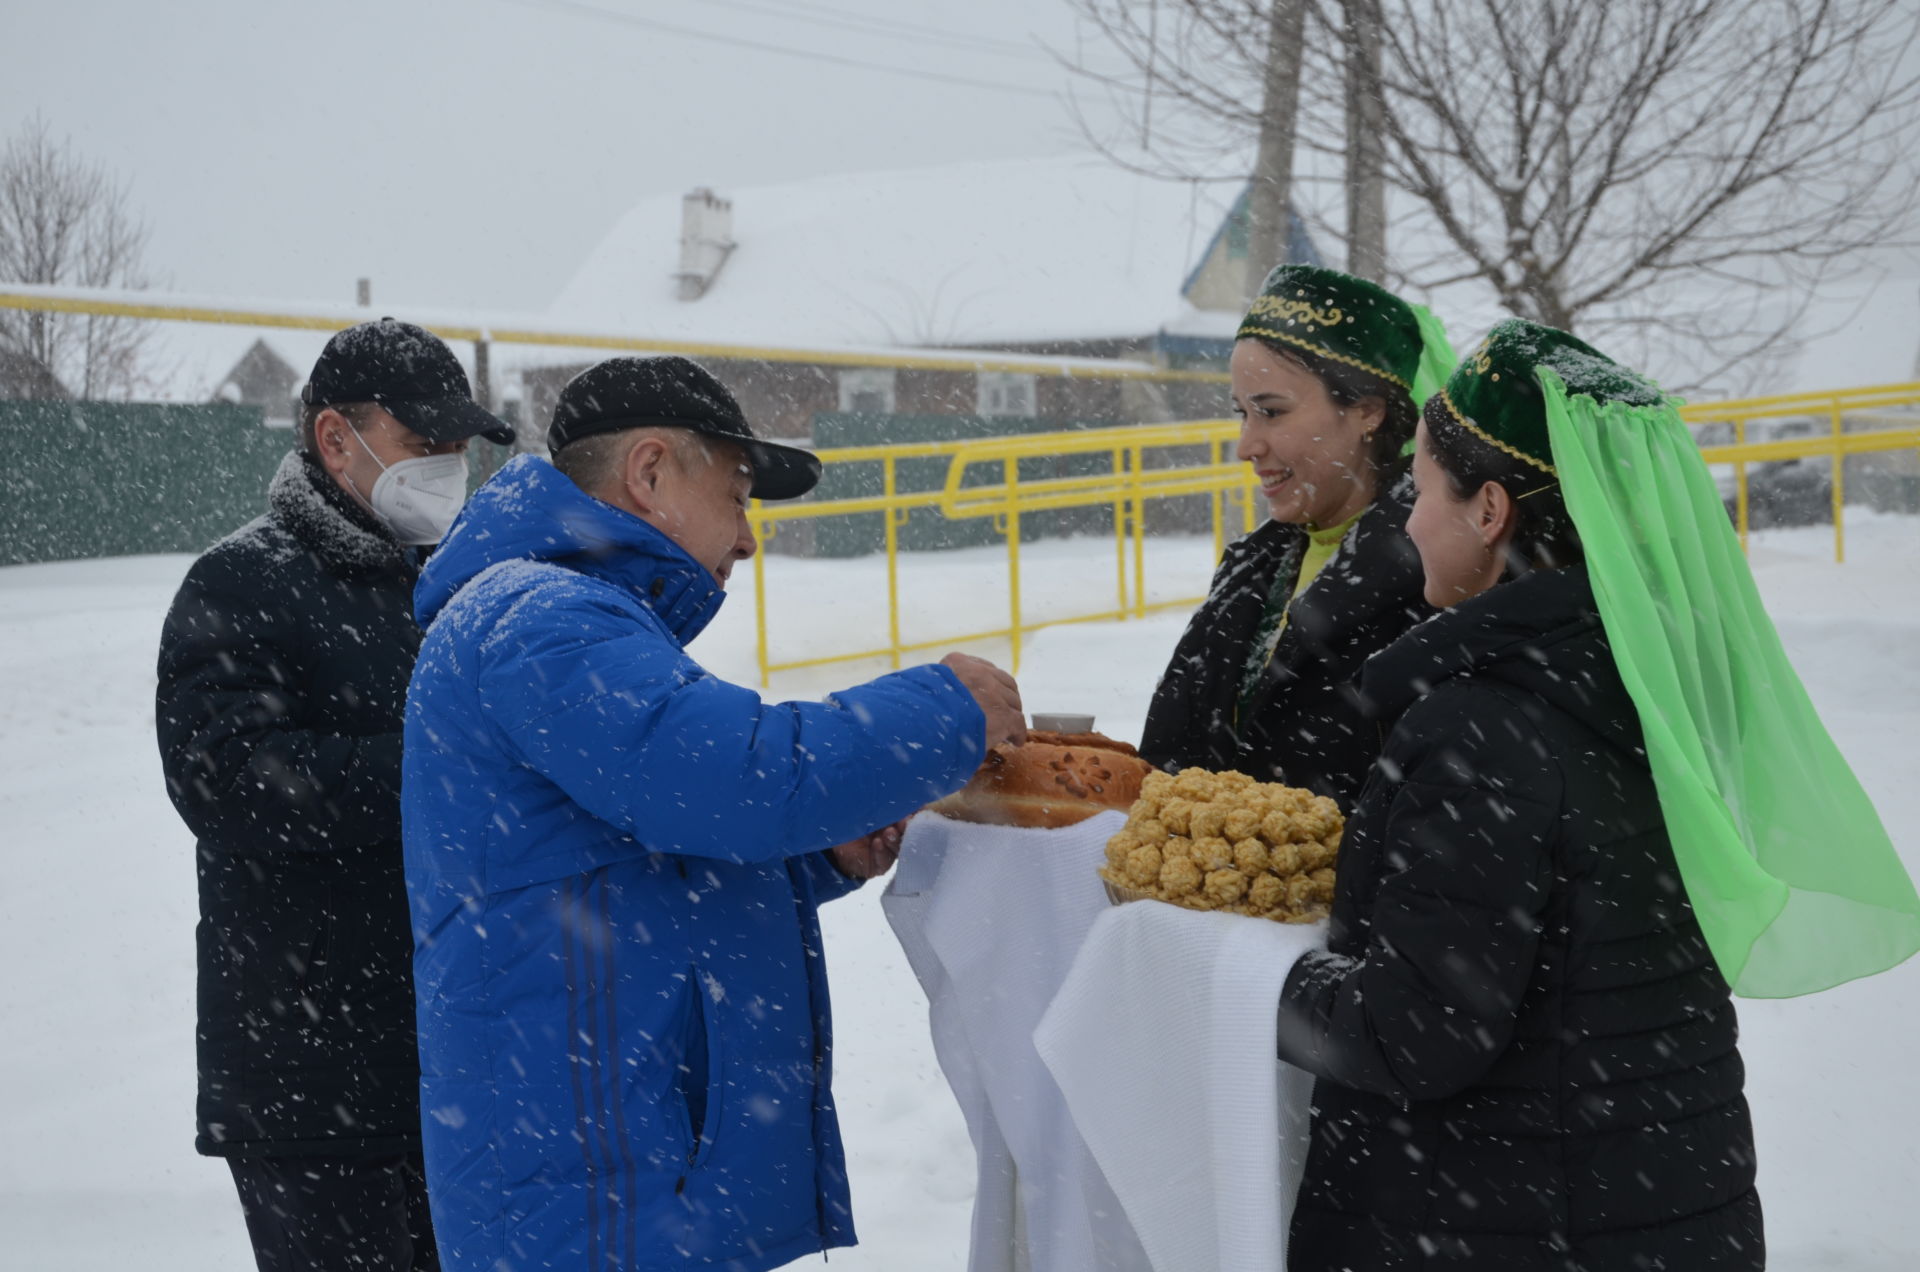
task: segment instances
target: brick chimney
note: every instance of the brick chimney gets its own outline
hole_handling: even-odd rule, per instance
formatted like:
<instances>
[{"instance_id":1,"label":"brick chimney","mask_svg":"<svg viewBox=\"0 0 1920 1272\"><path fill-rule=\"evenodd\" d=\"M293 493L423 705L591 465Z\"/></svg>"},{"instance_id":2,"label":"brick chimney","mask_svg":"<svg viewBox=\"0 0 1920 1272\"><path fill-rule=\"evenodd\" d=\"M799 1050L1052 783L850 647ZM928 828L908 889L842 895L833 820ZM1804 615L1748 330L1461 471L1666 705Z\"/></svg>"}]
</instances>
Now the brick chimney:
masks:
<instances>
[{"instance_id":1,"label":"brick chimney","mask_svg":"<svg viewBox=\"0 0 1920 1272\"><path fill-rule=\"evenodd\" d=\"M697 300L709 290L735 245L731 233L731 202L718 197L710 188L700 187L684 195L679 269L675 276L680 301Z\"/></svg>"}]
</instances>

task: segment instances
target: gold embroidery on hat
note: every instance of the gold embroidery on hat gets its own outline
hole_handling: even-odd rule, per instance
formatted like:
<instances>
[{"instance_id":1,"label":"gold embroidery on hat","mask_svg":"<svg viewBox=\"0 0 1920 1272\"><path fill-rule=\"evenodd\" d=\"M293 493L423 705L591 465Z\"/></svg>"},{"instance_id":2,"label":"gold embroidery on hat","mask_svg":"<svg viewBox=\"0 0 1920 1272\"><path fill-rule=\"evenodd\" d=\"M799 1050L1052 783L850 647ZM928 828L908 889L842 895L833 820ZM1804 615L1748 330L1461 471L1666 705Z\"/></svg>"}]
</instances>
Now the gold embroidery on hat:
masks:
<instances>
[{"instance_id":1,"label":"gold embroidery on hat","mask_svg":"<svg viewBox=\"0 0 1920 1272\"><path fill-rule=\"evenodd\" d=\"M1454 422L1482 441L1502 452L1519 459L1557 478L1556 468L1493 436L1478 426L1461 412L1453 402L1446 390L1442 389L1437 395Z\"/></svg>"},{"instance_id":2,"label":"gold embroidery on hat","mask_svg":"<svg viewBox=\"0 0 1920 1272\"><path fill-rule=\"evenodd\" d=\"M1309 327L1338 325L1346 317L1338 307L1318 308L1308 301L1263 295L1254 300L1248 312L1247 318L1264 317Z\"/></svg>"},{"instance_id":3,"label":"gold embroidery on hat","mask_svg":"<svg viewBox=\"0 0 1920 1272\"><path fill-rule=\"evenodd\" d=\"M1252 334L1293 345L1310 353L1349 365L1382 379L1411 392L1411 387L1406 380L1383 369L1353 357L1342 354L1304 340L1299 337L1268 328L1247 325L1243 324L1237 331L1236 340Z\"/></svg>"}]
</instances>

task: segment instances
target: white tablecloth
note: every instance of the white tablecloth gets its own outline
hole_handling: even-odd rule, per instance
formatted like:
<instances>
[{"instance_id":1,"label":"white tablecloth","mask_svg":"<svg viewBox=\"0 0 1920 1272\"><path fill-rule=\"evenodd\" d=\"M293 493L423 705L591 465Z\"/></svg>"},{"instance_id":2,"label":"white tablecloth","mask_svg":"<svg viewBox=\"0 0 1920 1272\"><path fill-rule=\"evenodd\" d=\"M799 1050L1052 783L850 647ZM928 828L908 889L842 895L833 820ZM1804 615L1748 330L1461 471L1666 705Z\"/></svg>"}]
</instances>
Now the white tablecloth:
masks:
<instances>
[{"instance_id":1,"label":"white tablecloth","mask_svg":"<svg viewBox=\"0 0 1920 1272\"><path fill-rule=\"evenodd\" d=\"M970 1272L1074 1272L1085 1269L1144 1272L1149 1266L1140 1243L1074 1124L1068 1105L1034 1047L1033 1033L1066 977L1090 925L1110 907L1097 873L1107 840L1125 821L1120 813L1104 814L1076 826L1048 831L978 826L923 812L909 825L899 865L881 903L930 1001L930 1022L936 1053L966 1119L979 1161Z\"/></svg>"},{"instance_id":2,"label":"white tablecloth","mask_svg":"<svg viewBox=\"0 0 1920 1272\"><path fill-rule=\"evenodd\" d=\"M1324 946L1324 925L1298 926L1236 916L1193 912L1151 901L1127 904L1098 915L1068 976L1039 1026L1035 1042L1082 1135L1156 1268L1166 1272L1251 1272L1284 1268L1286 1234L1305 1156L1311 1077L1277 1060L1277 1003L1288 972L1301 953Z\"/></svg>"},{"instance_id":3,"label":"white tablecloth","mask_svg":"<svg viewBox=\"0 0 1920 1272\"><path fill-rule=\"evenodd\" d=\"M969 1272L1254 1272L1284 1268L1285 1237L1305 1155L1310 1077L1276 1060L1277 1004L1287 973L1301 953L1324 946L1324 925L1295 926L1145 902L1112 907L1097 876L1106 841L1125 821L1117 812L1053 831L984 827L923 813L912 821L882 905L928 997L935 1050L966 1119L979 1161Z\"/></svg>"}]
</instances>

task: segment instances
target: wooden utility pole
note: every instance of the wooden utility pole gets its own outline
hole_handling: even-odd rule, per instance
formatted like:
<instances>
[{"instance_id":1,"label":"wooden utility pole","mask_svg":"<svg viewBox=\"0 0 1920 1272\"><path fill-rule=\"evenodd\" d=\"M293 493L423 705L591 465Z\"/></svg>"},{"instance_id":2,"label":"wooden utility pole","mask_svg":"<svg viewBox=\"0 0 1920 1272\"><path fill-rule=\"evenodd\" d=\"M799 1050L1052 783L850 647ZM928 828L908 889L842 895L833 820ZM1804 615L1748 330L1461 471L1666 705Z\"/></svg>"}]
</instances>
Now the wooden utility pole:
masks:
<instances>
[{"instance_id":1,"label":"wooden utility pole","mask_svg":"<svg viewBox=\"0 0 1920 1272\"><path fill-rule=\"evenodd\" d=\"M1346 192L1348 253L1346 271L1379 284L1386 280L1386 215L1383 167L1383 107L1380 82L1380 49L1381 19L1377 0L1344 0L1343 34L1346 47L1346 121L1347 153Z\"/></svg>"},{"instance_id":2,"label":"wooden utility pole","mask_svg":"<svg viewBox=\"0 0 1920 1272\"><path fill-rule=\"evenodd\" d=\"M1273 0L1263 87L1258 149L1248 204L1249 229L1246 298L1251 299L1270 270L1286 258L1289 238L1291 193L1304 29L1307 0Z\"/></svg>"},{"instance_id":3,"label":"wooden utility pole","mask_svg":"<svg viewBox=\"0 0 1920 1272\"><path fill-rule=\"evenodd\" d=\"M492 380L490 362L490 340L484 335L474 342L474 362L475 372L472 389L472 399L485 410L493 411Z\"/></svg>"}]
</instances>

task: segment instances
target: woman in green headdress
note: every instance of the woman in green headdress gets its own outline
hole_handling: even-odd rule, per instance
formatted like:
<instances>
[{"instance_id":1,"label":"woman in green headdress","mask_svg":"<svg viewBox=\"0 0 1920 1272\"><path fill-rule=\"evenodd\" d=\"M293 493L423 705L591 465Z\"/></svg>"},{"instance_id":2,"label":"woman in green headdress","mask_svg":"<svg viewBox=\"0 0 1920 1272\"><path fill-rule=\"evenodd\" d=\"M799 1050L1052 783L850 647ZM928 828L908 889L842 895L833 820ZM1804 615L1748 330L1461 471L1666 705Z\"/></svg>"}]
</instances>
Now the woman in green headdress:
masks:
<instances>
[{"instance_id":1,"label":"woman in green headdress","mask_svg":"<svg viewBox=\"0 0 1920 1272\"><path fill-rule=\"evenodd\" d=\"M1768 622L1710 476L1670 401L1651 383L1565 333L1514 320L1498 326L1425 406L1413 465L1418 498L1407 527L1422 559L1426 599L1443 611L1372 660L1362 677L1368 704L1392 732L1345 831L1327 951L1304 956L1288 974L1280 1011L1280 1057L1316 1075L1311 1144L1287 1261L1294 1272L1414 1267L1553 1272L1748 1272L1766 1265L1752 1133L1731 997L1806 993L1890 967L1920 948L1920 903L1872 808L1816 717Z\"/></svg>"},{"instance_id":2,"label":"woman in green headdress","mask_svg":"<svg viewBox=\"0 0 1920 1272\"><path fill-rule=\"evenodd\" d=\"M1413 500L1405 453L1423 402L1452 367L1453 353L1433 316L1370 282L1317 266L1288 264L1272 270L1238 330L1231 361L1233 405L1243 424L1236 455L1257 474L1272 519L1230 546L1154 693L1142 739L1142 754L1161 768L1233 769L1329 795L1347 809L1379 752L1379 731L1360 714L1350 683L1366 659L1431 612L1422 600L1420 563L1402 531Z\"/></svg>"}]
</instances>

